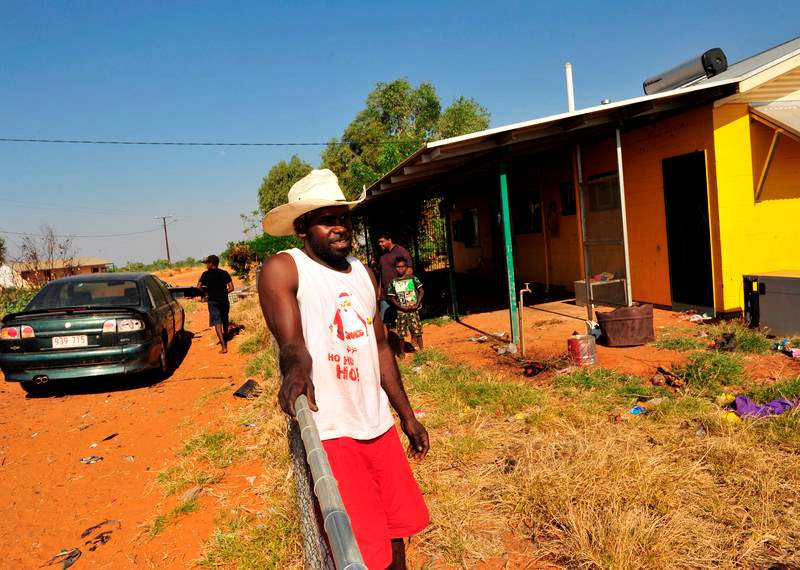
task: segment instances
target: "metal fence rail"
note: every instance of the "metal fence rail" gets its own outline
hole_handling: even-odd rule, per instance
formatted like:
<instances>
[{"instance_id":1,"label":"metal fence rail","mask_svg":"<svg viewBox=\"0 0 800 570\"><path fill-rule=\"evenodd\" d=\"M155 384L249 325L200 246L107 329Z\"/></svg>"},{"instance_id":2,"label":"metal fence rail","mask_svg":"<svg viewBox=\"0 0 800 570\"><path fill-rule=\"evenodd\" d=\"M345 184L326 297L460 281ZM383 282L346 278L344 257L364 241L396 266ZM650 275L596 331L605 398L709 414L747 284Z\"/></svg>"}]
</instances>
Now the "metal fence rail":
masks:
<instances>
[{"instance_id":1,"label":"metal fence rail","mask_svg":"<svg viewBox=\"0 0 800 570\"><path fill-rule=\"evenodd\" d=\"M350 521L341 499L336 481L332 473L305 395L300 395L295 402L297 423L289 421L289 443L294 468L307 568L314 570L327 570L334 567L338 570L367 570L355 539ZM317 499L316 503L311 495L311 488ZM324 529L327 540L320 530L320 526Z\"/></svg>"}]
</instances>

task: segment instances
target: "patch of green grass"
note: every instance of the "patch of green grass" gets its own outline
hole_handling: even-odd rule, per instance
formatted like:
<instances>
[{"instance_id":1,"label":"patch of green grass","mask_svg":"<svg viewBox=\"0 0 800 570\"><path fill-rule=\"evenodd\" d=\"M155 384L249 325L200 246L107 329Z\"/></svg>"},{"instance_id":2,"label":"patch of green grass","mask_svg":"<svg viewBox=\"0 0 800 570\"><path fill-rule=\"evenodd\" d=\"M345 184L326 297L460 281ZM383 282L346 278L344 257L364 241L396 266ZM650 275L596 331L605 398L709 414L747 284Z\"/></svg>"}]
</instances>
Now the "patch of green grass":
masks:
<instances>
[{"instance_id":1,"label":"patch of green grass","mask_svg":"<svg viewBox=\"0 0 800 570\"><path fill-rule=\"evenodd\" d=\"M506 378L496 377L466 365L457 365L446 363L446 356L430 351L422 351L414 356L424 362L439 362L438 366L423 369L419 374L409 374L411 393L426 396L433 399L438 406L446 413L456 413L463 408L478 409L491 413L499 413L512 414L539 403L541 398L538 392L532 387L511 382Z\"/></svg>"},{"instance_id":2,"label":"patch of green grass","mask_svg":"<svg viewBox=\"0 0 800 570\"><path fill-rule=\"evenodd\" d=\"M152 524L148 528L148 534L150 538L154 538L160 534L166 528L167 522L167 517L164 515L157 515Z\"/></svg>"},{"instance_id":3,"label":"patch of green grass","mask_svg":"<svg viewBox=\"0 0 800 570\"><path fill-rule=\"evenodd\" d=\"M237 349L240 353L247 354L253 354L261 350L269 349L268 343L269 339L265 327L260 327L257 331L249 335L240 342Z\"/></svg>"},{"instance_id":4,"label":"patch of green grass","mask_svg":"<svg viewBox=\"0 0 800 570\"><path fill-rule=\"evenodd\" d=\"M614 395L627 398L634 396L651 396L661 394L662 390L654 390L654 386L645 385L640 377L634 375L624 374L609 369L589 367L579 367L565 374L559 375L554 378L554 386L564 389L568 393L574 395L576 390L583 391L593 391L608 395Z\"/></svg>"},{"instance_id":5,"label":"patch of green grass","mask_svg":"<svg viewBox=\"0 0 800 570\"><path fill-rule=\"evenodd\" d=\"M234 433L221 430L216 432L203 432L193 437L185 443L179 453L181 457L196 456L220 468L230 465L243 455L244 450L237 442Z\"/></svg>"},{"instance_id":6,"label":"patch of green grass","mask_svg":"<svg viewBox=\"0 0 800 570\"><path fill-rule=\"evenodd\" d=\"M449 361L446 355L434 349L426 349L413 353L413 363L418 366L430 363L436 363L441 364L448 363Z\"/></svg>"},{"instance_id":7,"label":"patch of green grass","mask_svg":"<svg viewBox=\"0 0 800 570\"><path fill-rule=\"evenodd\" d=\"M262 570L266 568L281 568L298 559L302 554L296 538L299 534L296 518L286 518L276 514L263 521L240 516L223 521L215 531L201 559L197 561L198 565L213 568L236 568L240 570Z\"/></svg>"},{"instance_id":8,"label":"patch of green grass","mask_svg":"<svg viewBox=\"0 0 800 570\"><path fill-rule=\"evenodd\" d=\"M655 420L660 420L672 418L684 420L702 420L715 414L718 414L718 408L713 402L706 398L702 398L691 394L687 394L680 397L674 398L667 398L658 406L653 408L649 415Z\"/></svg>"},{"instance_id":9,"label":"patch of green grass","mask_svg":"<svg viewBox=\"0 0 800 570\"><path fill-rule=\"evenodd\" d=\"M689 389L696 391L718 391L719 387L741 383L745 378L745 374L742 357L736 354L716 351L705 351L692 354L687 365L674 370L675 374L684 379Z\"/></svg>"},{"instance_id":10,"label":"patch of green grass","mask_svg":"<svg viewBox=\"0 0 800 570\"><path fill-rule=\"evenodd\" d=\"M763 386L752 389L747 392L748 397L758 402L767 402L779 398L785 398L789 399L800 398L800 375L798 377L778 382L769 386Z\"/></svg>"},{"instance_id":11,"label":"patch of green grass","mask_svg":"<svg viewBox=\"0 0 800 570\"><path fill-rule=\"evenodd\" d=\"M682 352L704 348L707 345L701 339L686 335L666 335L659 338L655 343L656 348L667 350L673 350Z\"/></svg>"},{"instance_id":12,"label":"patch of green grass","mask_svg":"<svg viewBox=\"0 0 800 570\"><path fill-rule=\"evenodd\" d=\"M222 476L209 473L202 470L196 470L193 465L182 462L181 464L173 466L158 473L155 480L163 487L166 496L171 496L191 486L204 486L219 482Z\"/></svg>"},{"instance_id":13,"label":"patch of green grass","mask_svg":"<svg viewBox=\"0 0 800 570\"><path fill-rule=\"evenodd\" d=\"M740 321L728 321L718 324L709 326L707 330L712 340L719 337L726 333L733 333L735 336L735 352L754 354L761 354L769 352L772 342L765 334L758 330L749 328L747 325Z\"/></svg>"},{"instance_id":14,"label":"patch of green grass","mask_svg":"<svg viewBox=\"0 0 800 570\"><path fill-rule=\"evenodd\" d=\"M449 324L452 320L450 317L445 315L446 316L435 317L421 320L423 325L442 326Z\"/></svg>"},{"instance_id":15,"label":"patch of green grass","mask_svg":"<svg viewBox=\"0 0 800 570\"><path fill-rule=\"evenodd\" d=\"M276 356L270 348L257 354L253 358L249 360L245 368L245 373L249 376L267 379L275 375L278 369Z\"/></svg>"},{"instance_id":16,"label":"patch of green grass","mask_svg":"<svg viewBox=\"0 0 800 570\"><path fill-rule=\"evenodd\" d=\"M199 501L195 498L189 500L183 501L180 503L170 511L169 516L173 518L176 518L195 511L199 508Z\"/></svg>"}]
</instances>

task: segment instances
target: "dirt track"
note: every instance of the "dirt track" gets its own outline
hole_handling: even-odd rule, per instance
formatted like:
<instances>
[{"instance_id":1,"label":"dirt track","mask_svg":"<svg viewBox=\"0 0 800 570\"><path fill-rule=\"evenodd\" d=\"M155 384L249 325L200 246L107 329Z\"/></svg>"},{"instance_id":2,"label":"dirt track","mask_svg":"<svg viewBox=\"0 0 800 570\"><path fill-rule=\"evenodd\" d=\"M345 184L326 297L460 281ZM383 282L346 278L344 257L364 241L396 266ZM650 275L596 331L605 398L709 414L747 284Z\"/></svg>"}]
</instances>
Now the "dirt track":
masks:
<instances>
[{"instance_id":1,"label":"dirt track","mask_svg":"<svg viewBox=\"0 0 800 570\"><path fill-rule=\"evenodd\" d=\"M84 553L74 568L184 568L198 558L213 529L213 509L202 509L180 524L180 533L167 531L150 541L146 536L146 527L164 507L165 500L154 480L158 472L175 462L175 452L187 438L215 422L243 403L230 395L243 380L243 361L234 348L226 355L219 354L213 330L208 330L204 305L188 317L187 329L197 334L178 369L163 383L149 375L127 380L103 379L89 383L75 383L55 396L29 399L15 383L0 383L0 501L0 568L38 568L64 548L80 547ZM109 542L90 552L80 533L106 519L120 520L121 528L113 530ZM103 457L103 462L82 465L80 459L94 454ZM196 279L196 275L183 274L180 280L164 276L177 284ZM211 397L203 396L223 386L228 386ZM231 484L246 485L236 477ZM200 502L213 500L203 495Z\"/></svg>"}]
</instances>

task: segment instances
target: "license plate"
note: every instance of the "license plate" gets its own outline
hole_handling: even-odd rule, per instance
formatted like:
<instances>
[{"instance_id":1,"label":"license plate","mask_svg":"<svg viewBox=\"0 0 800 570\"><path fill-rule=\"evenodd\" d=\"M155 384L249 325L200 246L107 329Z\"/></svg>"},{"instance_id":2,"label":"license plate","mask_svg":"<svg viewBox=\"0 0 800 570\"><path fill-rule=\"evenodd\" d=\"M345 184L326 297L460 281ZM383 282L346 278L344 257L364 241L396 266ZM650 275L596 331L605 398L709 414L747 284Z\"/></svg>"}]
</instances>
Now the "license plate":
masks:
<instances>
[{"instance_id":1,"label":"license plate","mask_svg":"<svg viewBox=\"0 0 800 570\"><path fill-rule=\"evenodd\" d=\"M74 335L70 336L52 337L52 346L54 349L58 349L80 347L88 347L88 340L87 335Z\"/></svg>"}]
</instances>

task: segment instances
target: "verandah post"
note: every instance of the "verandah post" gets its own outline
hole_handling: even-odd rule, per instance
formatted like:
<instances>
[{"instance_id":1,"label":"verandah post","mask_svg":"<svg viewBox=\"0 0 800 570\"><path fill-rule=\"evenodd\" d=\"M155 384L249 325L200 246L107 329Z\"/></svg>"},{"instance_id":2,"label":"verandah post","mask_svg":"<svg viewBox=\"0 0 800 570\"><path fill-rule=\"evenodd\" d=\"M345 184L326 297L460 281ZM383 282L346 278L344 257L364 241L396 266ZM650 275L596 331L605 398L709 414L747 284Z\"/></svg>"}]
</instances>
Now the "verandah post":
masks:
<instances>
[{"instance_id":1,"label":"verandah post","mask_svg":"<svg viewBox=\"0 0 800 570\"><path fill-rule=\"evenodd\" d=\"M505 157L501 157L499 164L500 192L501 196L501 214L503 230L504 248L508 282L508 291L511 329L512 333L512 341L515 346L519 346L520 340L520 333L518 315L519 309L517 305L513 249L511 230L510 208L509 203L506 162Z\"/></svg>"}]
</instances>

